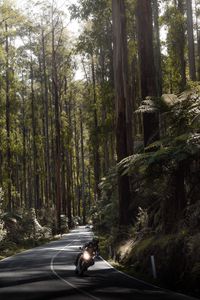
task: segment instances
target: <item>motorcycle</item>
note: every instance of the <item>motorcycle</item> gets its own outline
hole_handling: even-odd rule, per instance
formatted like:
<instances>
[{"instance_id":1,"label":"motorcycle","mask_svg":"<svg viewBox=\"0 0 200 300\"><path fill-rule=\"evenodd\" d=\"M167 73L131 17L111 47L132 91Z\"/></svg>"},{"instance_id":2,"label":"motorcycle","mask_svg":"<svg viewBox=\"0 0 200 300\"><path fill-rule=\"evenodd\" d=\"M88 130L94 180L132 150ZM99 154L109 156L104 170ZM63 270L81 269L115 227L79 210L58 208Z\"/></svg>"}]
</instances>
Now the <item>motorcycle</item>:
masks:
<instances>
[{"instance_id":1,"label":"motorcycle","mask_svg":"<svg viewBox=\"0 0 200 300\"><path fill-rule=\"evenodd\" d=\"M81 276L85 273L90 266L94 265L94 261L96 254L94 251L88 251L91 249L84 249L82 253L78 254L76 266L75 273Z\"/></svg>"}]
</instances>

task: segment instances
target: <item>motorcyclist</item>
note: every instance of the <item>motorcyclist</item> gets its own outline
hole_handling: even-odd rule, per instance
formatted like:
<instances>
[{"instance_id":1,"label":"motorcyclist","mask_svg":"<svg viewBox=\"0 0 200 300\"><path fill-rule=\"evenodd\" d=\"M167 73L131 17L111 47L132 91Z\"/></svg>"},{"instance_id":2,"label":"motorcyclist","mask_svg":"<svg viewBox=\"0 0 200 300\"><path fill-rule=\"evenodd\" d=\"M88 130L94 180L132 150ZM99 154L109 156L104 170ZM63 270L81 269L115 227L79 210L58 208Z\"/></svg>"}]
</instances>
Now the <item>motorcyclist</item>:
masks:
<instances>
[{"instance_id":1,"label":"motorcyclist","mask_svg":"<svg viewBox=\"0 0 200 300\"><path fill-rule=\"evenodd\" d=\"M95 255L98 256L99 254L99 240L97 238L93 238L92 241L89 242L84 245L83 249L86 250L91 254L95 252Z\"/></svg>"},{"instance_id":2,"label":"motorcyclist","mask_svg":"<svg viewBox=\"0 0 200 300\"><path fill-rule=\"evenodd\" d=\"M87 242L82 248L83 251L86 250L88 251L92 258L93 255L98 256L99 254L99 242L98 238L94 237L92 240L92 241ZM76 267L77 267L79 259L82 254L82 252L78 254L76 258L75 263ZM94 265L94 260L92 259L90 263L90 266Z\"/></svg>"}]
</instances>

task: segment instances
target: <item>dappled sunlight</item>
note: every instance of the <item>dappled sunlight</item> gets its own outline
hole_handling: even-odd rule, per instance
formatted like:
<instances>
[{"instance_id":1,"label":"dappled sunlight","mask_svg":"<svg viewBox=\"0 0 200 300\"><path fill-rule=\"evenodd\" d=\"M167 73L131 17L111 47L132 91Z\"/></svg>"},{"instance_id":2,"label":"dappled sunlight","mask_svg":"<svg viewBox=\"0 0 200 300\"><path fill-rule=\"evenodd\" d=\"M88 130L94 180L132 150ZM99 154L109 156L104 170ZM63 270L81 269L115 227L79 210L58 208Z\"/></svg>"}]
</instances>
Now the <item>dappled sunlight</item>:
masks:
<instances>
[{"instance_id":1,"label":"dappled sunlight","mask_svg":"<svg viewBox=\"0 0 200 300\"><path fill-rule=\"evenodd\" d=\"M76 275L74 262L76 255L80 252L79 247L81 244L81 239L86 241L89 234L81 233L80 240L76 237L73 241L71 234L68 239L67 234L65 238L54 242L51 247L49 243L45 246L36 248L13 257L8 261L0 262L0 298L4 300L7 298L15 300L39 299L44 300L62 299L64 300L68 297L75 300L81 299L85 300L90 298L94 300L113 299L130 299L139 300L146 299L151 300L170 299L180 299L176 297L172 298L168 297L165 292L135 279L122 274L114 269L105 261L100 258L95 259L95 264L89 268L82 277Z\"/></svg>"},{"instance_id":2,"label":"dappled sunlight","mask_svg":"<svg viewBox=\"0 0 200 300\"><path fill-rule=\"evenodd\" d=\"M1 277L0 281L5 278L18 278L19 280L27 276L37 276L42 274L46 275L49 269L47 266L46 268L42 268L42 270L36 269L38 270L35 270L31 268L30 270L26 270L22 269L23 270L17 270L17 271L12 269L5 271L1 272L0 270L0 277Z\"/></svg>"},{"instance_id":3,"label":"dappled sunlight","mask_svg":"<svg viewBox=\"0 0 200 300\"><path fill-rule=\"evenodd\" d=\"M46 252L46 250L55 251L60 251L64 252L71 251L74 249L76 251L80 249L78 248L82 246L82 244L80 244L78 245L65 246L63 249L63 245L58 247L49 247L45 248L35 249L36 252Z\"/></svg>"},{"instance_id":4,"label":"dappled sunlight","mask_svg":"<svg viewBox=\"0 0 200 300\"><path fill-rule=\"evenodd\" d=\"M104 262L102 261L96 261L95 259L95 265L91 266L89 270L93 270L91 269L98 270L110 270L108 269L113 270L113 268Z\"/></svg>"}]
</instances>

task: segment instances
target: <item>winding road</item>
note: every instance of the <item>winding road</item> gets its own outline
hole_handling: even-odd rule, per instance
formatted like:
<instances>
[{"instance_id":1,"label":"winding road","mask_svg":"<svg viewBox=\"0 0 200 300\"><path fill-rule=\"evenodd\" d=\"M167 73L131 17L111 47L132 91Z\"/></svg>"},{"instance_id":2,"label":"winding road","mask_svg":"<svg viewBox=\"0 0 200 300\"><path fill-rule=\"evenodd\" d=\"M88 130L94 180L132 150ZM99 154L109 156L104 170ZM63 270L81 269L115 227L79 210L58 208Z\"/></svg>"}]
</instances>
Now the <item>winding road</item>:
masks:
<instances>
[{"instance_id":1,"label":"winding road","mask_svg":"<svg viewBox=\"0 0 200 300\"><path fill-rule=\"evenodd\" d=\"M77 230L73 230L68 234L64 235L60 240L51 242L43 246L37 247L14 256L0 261L0 300L18 299L23 300L39 299L44 300L62 300L66 299L75 300L85 300L89 299L98 300L118 299L123 300L127 299L136 300L161 300L191 300L195 298L163 290L145 283L141 281L119 272L110 266L107 262L100 258L96 260L95 265L91 267L83 277L76 276L74 272L75 267L74 262L76 256L79 251L79 247L91 239L93 234L91 230L80 226Z\"/></svg>"}]
</instances>

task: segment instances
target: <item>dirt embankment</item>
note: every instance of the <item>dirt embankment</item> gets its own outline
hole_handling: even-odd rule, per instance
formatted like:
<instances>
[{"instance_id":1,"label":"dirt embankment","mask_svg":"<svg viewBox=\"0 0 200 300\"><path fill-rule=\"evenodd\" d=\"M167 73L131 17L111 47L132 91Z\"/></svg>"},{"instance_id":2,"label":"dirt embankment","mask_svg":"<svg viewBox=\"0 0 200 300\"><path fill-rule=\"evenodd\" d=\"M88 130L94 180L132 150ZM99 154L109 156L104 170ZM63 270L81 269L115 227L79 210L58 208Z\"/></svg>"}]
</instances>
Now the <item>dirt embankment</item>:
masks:
<instances>
[{"instance_id":1,"label":"dirt embankment","mask_svg":"<svg viewBox=\"0 0 200 300\"><path fill-rule=\"evenodd\" d=\"M154 236L135 241L129 239L118 246L116 252L115 258L117 261L119 268L129 273L142 279L147 280L163 287L177 291L186 293L200 298L200 289L199 285L200 279L200 233L189 237L182 233L178 235ZM153 273L151 260L151 256L154 256L156 269L157 278L153 279Z\"/></svg>"}]
</instances>

